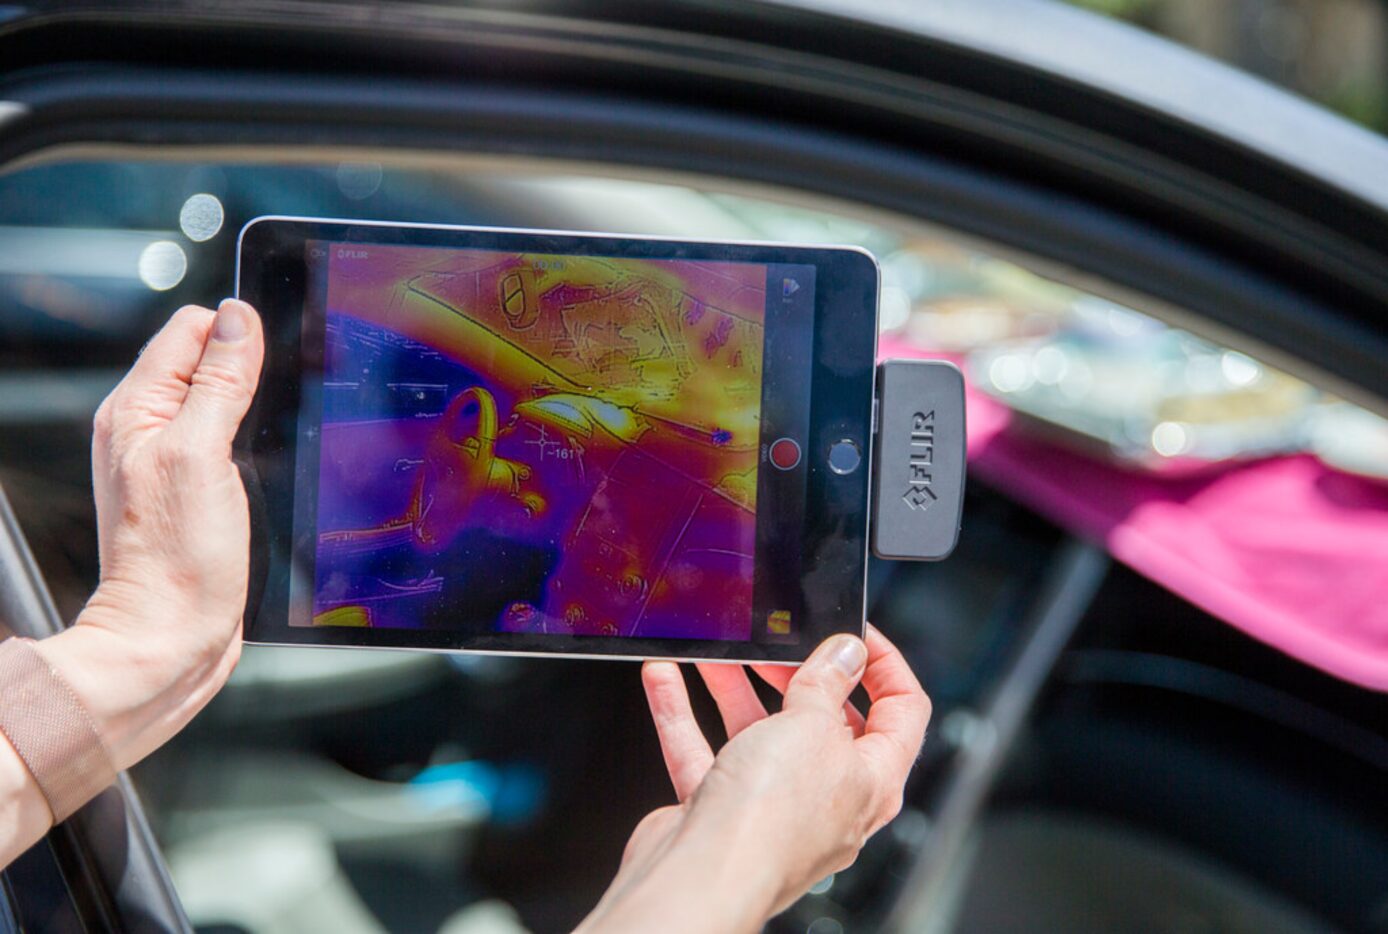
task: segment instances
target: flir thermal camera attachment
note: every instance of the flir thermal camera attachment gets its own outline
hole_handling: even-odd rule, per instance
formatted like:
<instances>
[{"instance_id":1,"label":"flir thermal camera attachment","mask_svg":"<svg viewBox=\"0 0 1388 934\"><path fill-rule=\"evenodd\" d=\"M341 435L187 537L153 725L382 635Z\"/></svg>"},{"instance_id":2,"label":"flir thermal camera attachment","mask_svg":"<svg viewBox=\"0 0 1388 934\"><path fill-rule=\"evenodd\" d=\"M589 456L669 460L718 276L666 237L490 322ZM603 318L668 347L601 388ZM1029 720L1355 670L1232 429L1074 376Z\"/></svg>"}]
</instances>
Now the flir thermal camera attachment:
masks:
<instances>
[{"instance_id":1,"label":"flir thermal camera attachment","mask_svg":"<svg viewBox=\"0 0 1388 934\"><path fill-rule=\"evenodd\" d=\"M888 360L877 365L874 470L870 525L873 552L880 558L899 560L941 560L949 555L957 542L962 511L966 448L964 386L961 372L949 362L925 360Z\"/></svg>"}]
</instances>

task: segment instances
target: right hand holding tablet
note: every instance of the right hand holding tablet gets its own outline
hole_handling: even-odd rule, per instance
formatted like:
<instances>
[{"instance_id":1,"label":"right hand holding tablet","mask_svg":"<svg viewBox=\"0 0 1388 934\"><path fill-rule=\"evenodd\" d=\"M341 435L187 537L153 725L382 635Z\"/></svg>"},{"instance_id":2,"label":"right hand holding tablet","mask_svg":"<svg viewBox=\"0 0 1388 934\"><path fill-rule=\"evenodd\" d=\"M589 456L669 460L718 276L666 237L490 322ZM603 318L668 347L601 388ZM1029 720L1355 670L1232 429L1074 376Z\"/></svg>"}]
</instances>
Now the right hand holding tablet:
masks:
<instances>
[{"instance_id":1,"label":"right hand holding tablet","mask_svg":"<svg viewBox=\"0 0 1388 934\"><path fill-rule=\"evenodd\" d=\"M642 676L666 763L680 803L651 812L632 835L618 876L581 930L708 930L758 930L766 918L789 905L816 881L851 864L865 841L899 812L905 782L918 753L930 715L930 701L899 651L877 630L869 626L866 644L849 635L825 641L800 669L757 665L756 673L785 694L782 711L768 715L742 667L701 664L700 670L716 701L730 739L716 756L695 720L682 675L673 662L646 662ZM866 719L846 702L860 679L873 702Z\"/></svg>"}]
</instances>

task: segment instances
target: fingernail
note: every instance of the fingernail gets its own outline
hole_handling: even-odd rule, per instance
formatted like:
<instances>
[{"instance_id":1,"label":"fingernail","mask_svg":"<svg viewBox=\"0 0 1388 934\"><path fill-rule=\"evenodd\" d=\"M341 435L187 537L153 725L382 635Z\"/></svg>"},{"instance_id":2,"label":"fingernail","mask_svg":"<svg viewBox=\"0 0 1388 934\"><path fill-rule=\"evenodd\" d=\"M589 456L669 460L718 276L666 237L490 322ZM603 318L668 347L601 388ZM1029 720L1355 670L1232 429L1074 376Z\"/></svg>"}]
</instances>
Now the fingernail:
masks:
<instances>
[{"instance_id":1,"label":"fingernail","mask_svg":"<svg viewBox=\"0 0 1388 934\"><path fill-rule=\"evenodd\" d=\"M836 637L836 644L832 646L829 658L829 663L845 675L850 677L856 675L865 665L867 658L867 649L862 641L851 636Z\"/></svg>"},{"instance_id":2,"label":"fingernail","mask_svg":"<svg viewBox=\"0 0 1388 934\"><path fill-rule=\"evenodd\" d=\"M244 303L228 299L221 303L216 314L212 336L216 340L226 342L238 341L249 334L248 312Z\"/></svg>"}]
</instances>

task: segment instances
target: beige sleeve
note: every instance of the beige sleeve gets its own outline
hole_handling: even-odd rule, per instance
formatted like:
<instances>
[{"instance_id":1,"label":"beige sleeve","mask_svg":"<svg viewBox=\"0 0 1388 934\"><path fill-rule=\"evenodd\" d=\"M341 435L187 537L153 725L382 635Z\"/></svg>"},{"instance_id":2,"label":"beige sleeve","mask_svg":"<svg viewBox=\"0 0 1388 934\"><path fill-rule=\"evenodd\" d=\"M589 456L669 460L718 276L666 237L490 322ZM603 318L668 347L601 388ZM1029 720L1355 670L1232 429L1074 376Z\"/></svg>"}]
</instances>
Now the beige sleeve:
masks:
<instances>
[{"instance_id":1,"label":"beige sleeve","mask_svg":"<svg viewBox=\"0 0 1388 934\"><path fill-rule=\"evenodd\" d=\"M111 784L117 777L94 721L65 680L48 664L32 640L13 636L0 643L0 730L9 739L46 798L56 822L61 822Z\"/></svg>"}]
</instances>

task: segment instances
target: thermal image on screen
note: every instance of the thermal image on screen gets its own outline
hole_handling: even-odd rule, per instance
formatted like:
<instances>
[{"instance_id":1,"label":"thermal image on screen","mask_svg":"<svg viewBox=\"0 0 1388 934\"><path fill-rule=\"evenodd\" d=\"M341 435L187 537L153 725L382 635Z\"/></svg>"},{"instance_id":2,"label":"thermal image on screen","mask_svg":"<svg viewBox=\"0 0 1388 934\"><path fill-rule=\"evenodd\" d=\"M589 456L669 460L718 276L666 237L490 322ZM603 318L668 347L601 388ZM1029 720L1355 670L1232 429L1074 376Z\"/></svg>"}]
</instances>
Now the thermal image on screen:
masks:
<instances>
[{"instance_id":1,"label":"thermal image on screen","mask_svg":"<svg viewBox=\"0 0 1388 934\"><path fill-rule=\"evenodd\" d=\"M759 265L337 244L328 247L313 624L728 640L750 639L767 267Z\"/></svg>"}]
</instances>

